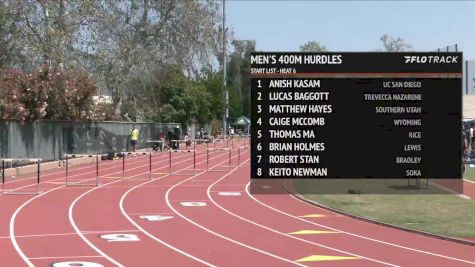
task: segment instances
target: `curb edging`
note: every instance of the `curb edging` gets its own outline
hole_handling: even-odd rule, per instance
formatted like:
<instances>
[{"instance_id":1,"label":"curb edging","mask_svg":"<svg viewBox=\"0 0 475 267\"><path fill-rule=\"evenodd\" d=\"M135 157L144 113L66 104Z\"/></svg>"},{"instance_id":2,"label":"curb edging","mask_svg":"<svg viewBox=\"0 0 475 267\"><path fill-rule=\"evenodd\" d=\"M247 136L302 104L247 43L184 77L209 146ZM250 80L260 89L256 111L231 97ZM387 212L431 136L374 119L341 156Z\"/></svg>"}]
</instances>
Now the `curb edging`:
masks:
<instances>
[{"instance_id":1,"label":"curb edging","mask_svg":"<svg viewBox=\"0 0 475 267\"><path fill-rule=\"evenodd\" d=\"M338 214L362 221L382 226L404 231L421 235L434 238L461 244L475 247L475 242L470 241L452 237L430 233L422 231L404 227L382 222L370 219L349 213L333 208L324 205L314 201L306 198L302 195L297 193L292 193L284 184L283 186L284 190L289 194L294 197L308 204L322 208Z\"/></svg>"}]
</instances>

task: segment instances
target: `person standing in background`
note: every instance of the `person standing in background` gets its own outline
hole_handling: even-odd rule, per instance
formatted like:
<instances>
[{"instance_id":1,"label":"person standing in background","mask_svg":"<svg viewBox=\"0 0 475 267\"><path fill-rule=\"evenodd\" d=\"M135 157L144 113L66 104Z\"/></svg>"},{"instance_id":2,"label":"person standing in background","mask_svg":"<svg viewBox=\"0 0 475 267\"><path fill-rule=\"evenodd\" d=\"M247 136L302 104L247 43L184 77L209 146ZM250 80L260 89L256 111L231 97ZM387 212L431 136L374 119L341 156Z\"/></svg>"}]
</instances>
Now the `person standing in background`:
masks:
<instances>
[{"instance_id":1,"label":"person standing in background","mask_svg":"<svg viewBox=\"0 0 475 267\"><path fill-rule=\"evenodd\" d=\"M187 148L191 146L191 140L188 135L185 135L184 139L185 143L185 144Z\"/></svg>"},{"instance_id":2,"label":"person standing in background","mask_svg":"<svg viewBox=\"0 0 475 267\"><path fill-rule=\"evenodd\" d=\"M131 144L132 146L132 151L135 152L137 147L139 135L139 131L140 130L136 129L136 125L134 123L132 131L130 133Z\"/></svg>"},{"instance_id":3,"label":"person standing in background","mask_svg":"<svg viewBox=\"0 0 475 267\"><path fill-rule=\"evenodd\" d=\"M164 148L165 144L165 134L162 130L159 134L159 136L158 140L162 142L160 143L159 144L160 150L161 152Z\"/></svg>"}]
</instances>

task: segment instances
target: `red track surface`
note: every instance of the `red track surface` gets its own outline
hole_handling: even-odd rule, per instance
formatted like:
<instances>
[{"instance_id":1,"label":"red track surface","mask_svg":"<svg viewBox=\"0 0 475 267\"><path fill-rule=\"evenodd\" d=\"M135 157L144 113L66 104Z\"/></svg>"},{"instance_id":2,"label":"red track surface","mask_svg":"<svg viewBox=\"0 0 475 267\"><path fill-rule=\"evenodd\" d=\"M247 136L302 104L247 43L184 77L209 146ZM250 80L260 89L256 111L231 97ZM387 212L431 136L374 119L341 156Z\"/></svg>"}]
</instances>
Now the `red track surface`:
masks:
<instances>
[{"instance_id":1,"label":"red track surface","mask_svg":"<svg viewBox=\"0 0 475 267\"><path fill-rule=\"evenodd\" d=\"M153 180L148 180L148 156L138 156L127 160L126 180L122 180L122 161L101 163L101 185L97 187L86 186L64 187L64 171L44 175L41 187L43 193L37 196L0 195L0 266L177 266L181 267L192 266L367 266L475 266L475 247L450 242L376 225L342 216L308 204L289 195L252 195L248 194L249 172L249 151L243 150L240 158L245 164L227 171L211 172L200 170L194 175L173 175L153 174ZM192 163L191 154L179 153L172 158L175 170L189 168ZM95 165L71 170L72 179L94 179ZM168 162L167 153L153 155L153 173L166 172ZM214 152L209 162L217 169L222 169L227 160L226 153ZM100 237L109 234L136 236L137 240L112 242ZM206 154L203 149L198 151L196 159L198 169L206 169ZM465 195L475 198L475 183L466 182ZM17 188L31 186L33 179L13 182L10 186ZM156 221L140 218L149 215L169 216ZM61 262L90 262L85 265L52 265ZM181 202L203 202L206 206L183 206ZM303 230L326 231L312 234L293 234ZM233 149L232 165L237 166L237 149ZM222 192L239 192L241 195L221 195ZM297 261L313 255L319 255L307 261ZM322 256L337 256L342 258L331 260Z\"/></svg>"}]
</instances>

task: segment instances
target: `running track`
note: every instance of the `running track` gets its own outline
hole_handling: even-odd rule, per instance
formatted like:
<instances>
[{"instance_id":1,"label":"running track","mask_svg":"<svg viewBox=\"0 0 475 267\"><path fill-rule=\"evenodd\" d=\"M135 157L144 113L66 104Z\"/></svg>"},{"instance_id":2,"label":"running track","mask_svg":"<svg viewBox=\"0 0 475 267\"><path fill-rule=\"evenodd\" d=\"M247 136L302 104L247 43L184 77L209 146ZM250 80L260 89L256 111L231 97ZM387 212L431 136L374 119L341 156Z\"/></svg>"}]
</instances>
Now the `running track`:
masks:
<instances>
[{"instance_id":1,"label":"running track","mask_svg":"<svg viewBox=\"0 0 475 267\"><path fill-rule=\"evenodd\" d=\"M58 171L44 176L41 186L43 193L37 196L0 196L0 266L88 266L92 267L107 266L251 266L475 266L475 247L450 242L384 227L342 216L308 204L290 195L249 195L249 150L241 150L241 166L237 166L237 150L233 149L232 172L223 171L209 172L200 170L194 175L164 175L158 173L166 171L168 160L167 153L157 153L153 157L154 180L148 181L148 159L141 156L128 159L126 167L126 180L119 179L122 175L122 161L102 162L101 167L101 187L82 186L64 187L64 171ZM188 172L193 160L185 152L173 157L175 170L186 169L180 173ZM70 170L73 178L90 179L94 178L95 166L87 166ZM216 170L223 168L227 160L225 153L214 152L209 160ZM200 149L196 158L198 170L206 168L206 154ZM13 182L16 188L31 188L32 179ZM475 183L466 182L465 195L475 197ZM198 202L199 206L183 206L183 202Z\"/></svg>"}]
</instances>

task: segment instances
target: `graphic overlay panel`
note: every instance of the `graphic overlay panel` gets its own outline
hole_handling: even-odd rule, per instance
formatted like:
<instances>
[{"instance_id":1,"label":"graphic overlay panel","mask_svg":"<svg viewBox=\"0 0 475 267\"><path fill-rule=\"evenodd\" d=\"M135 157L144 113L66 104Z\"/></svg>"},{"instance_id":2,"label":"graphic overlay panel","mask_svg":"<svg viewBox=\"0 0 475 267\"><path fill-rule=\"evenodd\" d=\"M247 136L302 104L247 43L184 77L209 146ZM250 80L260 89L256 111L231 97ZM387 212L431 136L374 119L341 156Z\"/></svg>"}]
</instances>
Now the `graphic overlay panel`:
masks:
<instances>
[{"instance_id":1,"label":"graphic overlay panel","mask_svg":"<svg viewBox=\"0 0 475 267\"><path fill-rule=\"evenodd\" d=\"M462 53L403 52L393 53L333 53L255 53L251 55L252 132L251 173L252 180L301 179L327 180L332 179L372 180L389 179L402 180L410 185L411 179L420 187L421 179L429 188L429 179L438 179L440 183L446 181L461 181L462 173ZM457 187L448 191L459 191Z\"/></svg>"}]
</instances>

